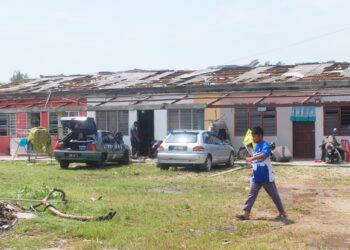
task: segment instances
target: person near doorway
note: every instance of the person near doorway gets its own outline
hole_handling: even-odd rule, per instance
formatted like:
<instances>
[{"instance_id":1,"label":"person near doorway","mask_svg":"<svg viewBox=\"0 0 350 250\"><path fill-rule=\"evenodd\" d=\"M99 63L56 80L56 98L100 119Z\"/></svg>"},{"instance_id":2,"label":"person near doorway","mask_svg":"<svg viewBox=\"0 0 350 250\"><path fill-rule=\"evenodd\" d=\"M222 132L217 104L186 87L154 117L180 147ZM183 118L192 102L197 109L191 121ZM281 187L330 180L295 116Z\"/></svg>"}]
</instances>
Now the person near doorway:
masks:
<instances>
[{"instance_id":1,"label":"person near doorway","mask_svg":"<svg viewBox=\"0 0 350 250\"><path fill-rule=\"evenodd\" d=\"M270 148L269 143L263 140L263 129L260 127L256 127L252 130L253 140L256 145L253 156L251 157L247 157L246 160L248 164L252 165L253 169L252 174L250 192L249 190L248 198L245 203L243 209L245 213L241 215L237 215L237 218L241 220L249 220L251 211L252 208L260 190L262 186L271 198L278 210L279 214L276 219L282 220L287 219L287 216L280 198L275 182L274 174L270 158Z\"/></svg>"},{"instance_id":2,"label":"person near doorway","mask_svg":"<svg viewBox=\"0 0 350 250\"><path fill-rule=\"evenodd\" d=\"M130 137L132 149L132 157L136 157L137 158L139 154L139 148L140 140L138 126L139 128L139 122L137 121L135 121L131 127L130 130Z\"/></svg>"}]
</instances>

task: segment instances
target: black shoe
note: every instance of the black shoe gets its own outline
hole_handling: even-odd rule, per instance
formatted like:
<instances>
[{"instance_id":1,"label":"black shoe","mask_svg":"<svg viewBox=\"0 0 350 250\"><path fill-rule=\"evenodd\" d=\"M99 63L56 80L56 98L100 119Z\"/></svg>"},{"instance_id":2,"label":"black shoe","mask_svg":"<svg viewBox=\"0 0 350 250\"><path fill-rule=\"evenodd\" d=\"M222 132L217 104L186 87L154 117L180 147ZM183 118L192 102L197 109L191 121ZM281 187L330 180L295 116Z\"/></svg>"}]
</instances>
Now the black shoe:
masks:
<instances>
[{"instance_id":1,"label":"black shoe","mask_svg":"<svg viewBox=\"0 0 350 250\"><path fill-rule=\"evenodd\" d=\"M249 220L249 218L247 218L243 215L236 215L236 218L239 220L243 220L241 221L245 220Z\"/></svg>"}]
</instances>

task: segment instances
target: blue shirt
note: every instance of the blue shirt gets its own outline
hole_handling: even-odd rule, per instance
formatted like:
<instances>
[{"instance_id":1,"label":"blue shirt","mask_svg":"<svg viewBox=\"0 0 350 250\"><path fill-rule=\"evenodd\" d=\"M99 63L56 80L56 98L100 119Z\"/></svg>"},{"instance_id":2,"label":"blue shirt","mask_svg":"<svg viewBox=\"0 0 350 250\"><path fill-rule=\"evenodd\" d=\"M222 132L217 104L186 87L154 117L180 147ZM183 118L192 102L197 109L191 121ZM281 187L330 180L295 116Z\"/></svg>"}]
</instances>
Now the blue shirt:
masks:
<instances>
[{"instance_id":1,"label":"blue shirt","mask_svg":"<svg viewBox=\"0 0 350 250\"><path fill-rule=\"evenodd\" d=\"M253 173L252 182L256 183L269 182L273 182L274 180L274 175L270 157L271 152L270 151L270 147L269 143L265 141L262 141L258 144L257 144L254 150L254 156L260 155L262 154L266 156L266 158L253 161L252 166L253 164Z\"/></svg>"}]
</instances>

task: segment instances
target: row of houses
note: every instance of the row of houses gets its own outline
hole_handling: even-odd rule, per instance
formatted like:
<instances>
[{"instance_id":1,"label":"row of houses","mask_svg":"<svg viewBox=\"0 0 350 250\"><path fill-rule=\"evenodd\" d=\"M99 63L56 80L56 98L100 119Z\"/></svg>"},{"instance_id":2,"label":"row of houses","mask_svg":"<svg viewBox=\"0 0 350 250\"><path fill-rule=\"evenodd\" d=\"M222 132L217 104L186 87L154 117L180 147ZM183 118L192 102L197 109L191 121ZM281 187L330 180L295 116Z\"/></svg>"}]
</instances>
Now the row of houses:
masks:
<instances>
[{"instance_id":1,"label":"row of houses","mask_svg":"<svg viewBox=\"0 0 350 250\"><path fill-rule=\"evenodd\" d=\"M203 70L190 70L174 71L170 70L154 71L135 70L124 72L101 72L94 74L63 76L42 76L38 79L29 79L0 86L0 154L8 154L11 150L11 140L27 135L28 129L37 126L47 127L54 141L63 136L65 132L60 125L59 119L63 116L89 116L95 118L98 128L113 131L121 131L125 137L125 141L129 143L129 128L136 119L141 123L140 130L142 136L141 152L146 154L152 139L162 140L171 131L177 129L207 129L212 121L222 121L226 123L231 140L235 148L241 147L244 134L248 128L259 125L264 128L267 139L275 141L279 145L287 145L295 158L320 159L320 151L318 147L324 137L330 134L334 127L338 129L339 139L350 139L350 63L315 63L309 64L257 67L246 67L236 66L211 68Z\"/></svg>"}]
</instances>

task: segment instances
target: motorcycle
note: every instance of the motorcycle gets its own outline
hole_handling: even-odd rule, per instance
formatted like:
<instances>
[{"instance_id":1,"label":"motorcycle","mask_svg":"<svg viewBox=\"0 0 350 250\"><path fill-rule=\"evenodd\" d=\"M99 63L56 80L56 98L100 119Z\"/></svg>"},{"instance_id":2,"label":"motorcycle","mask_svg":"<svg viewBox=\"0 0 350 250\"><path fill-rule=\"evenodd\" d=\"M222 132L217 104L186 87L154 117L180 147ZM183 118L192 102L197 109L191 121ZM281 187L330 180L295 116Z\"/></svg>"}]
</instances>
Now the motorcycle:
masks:
<instances>
[{"instance_id":1,"label":"motorcycle","mask_svg":"<svg viewBox=\"0 0 350 250\"><path fill-rule=\"evenodd\" d=\"M159 140L153 140L150 145L150 150L149 157L152 158L152 159L157 157L158 149L160 145L161 145L163 141Z\"/></svg>"},{"instance_id":2,"label":"motorcycle","mask_svg":"<svg viewBox=\"0 0 350 250\"><path fill-rule=\"evenodd\" d=\"M321 160L327 163L335 164L344 162L345 157L345 152L341 145L340 145L336 139L337 129L333 129L333 134L330 135L325 138L319 146L321 149L322 153Z\"/></svg>"}]
</instances>

